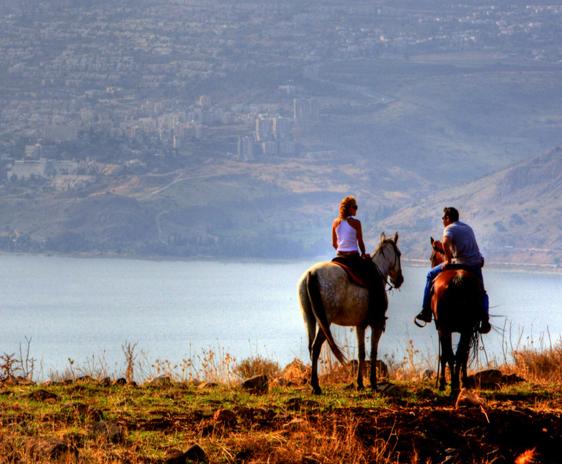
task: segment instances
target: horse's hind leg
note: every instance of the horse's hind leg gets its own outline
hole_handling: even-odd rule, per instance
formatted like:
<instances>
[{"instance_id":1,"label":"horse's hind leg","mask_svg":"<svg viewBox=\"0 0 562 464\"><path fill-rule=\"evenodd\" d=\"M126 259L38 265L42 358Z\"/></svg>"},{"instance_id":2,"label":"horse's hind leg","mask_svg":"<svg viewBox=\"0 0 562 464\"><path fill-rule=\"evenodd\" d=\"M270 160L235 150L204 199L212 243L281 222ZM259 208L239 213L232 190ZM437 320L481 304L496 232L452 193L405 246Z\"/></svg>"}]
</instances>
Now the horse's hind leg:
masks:
<instances>
[{"instance_id":1,"label":"horse's hind leg","mask_svg":"<svg viewBox=\"0 0 562 464\"><path fill-rule=\"evenodd\" d=\"M357 384L357 389L362 391L364 387L363 380L363 373L365 361L365 328L357 325L356 329L356 333L358 345L358 361Z\"/></svg>"},{"instance_id":2,"label":"horse's hind leg","mask_svg":"<svg viewBox=\"0 0 562 464\"><path fill-rule=\"evenodd\" d=\"M311 371L311 385L314 394L321 394L321 389L319 385L317 370L318 368L318 359L321 351L322 345L326 339L326 338L322 330L317 330L316 336L312 345L311 356L312 366Z\"/></svg>"}]
</instances>

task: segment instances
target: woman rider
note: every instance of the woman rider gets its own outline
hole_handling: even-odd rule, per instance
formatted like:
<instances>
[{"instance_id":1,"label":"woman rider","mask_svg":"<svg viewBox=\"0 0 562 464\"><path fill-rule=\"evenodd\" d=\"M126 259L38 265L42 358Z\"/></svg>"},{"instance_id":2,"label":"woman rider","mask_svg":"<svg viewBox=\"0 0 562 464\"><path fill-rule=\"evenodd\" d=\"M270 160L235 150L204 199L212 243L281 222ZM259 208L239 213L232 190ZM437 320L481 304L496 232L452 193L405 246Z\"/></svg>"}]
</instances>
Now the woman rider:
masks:
<instances>
[{"instance_id":1,"label":"woman rider","mask_svg":"<svg viewBox=\"0 0 562 464\"><path fill-rule=\"evenodd\" d=\"M347 196L340 202L339 209L339 216L333 221L332 230L332 242L333 246L336 250L338 256L348 258L351 260L358 258L369 258L369 255L365 253L365 246L363 241L361 223L354 215L358 208L356 200L353 196Z\"/></svg>"},{"instance_id":2,"label":"woman rider","mask_svg":"<svg viewBox=\"0 0 562 464\"><path fill-rule=\"evenodd\" d=\"M340 202L339 209L339 216L333 221L332 228L332 243L337 253L337 258L344 258L348 264L360 273L367 285L369 293L369 312L373 321L380 317L384 318L385 308L375 308L375 302L378 301L376 294L381 292L386 296L383 282L378 271L370 258L370 255L365 252L361 223L354 215L358 208L356 200L353 196L347 196Z\"/></svg>"}]
</instances>

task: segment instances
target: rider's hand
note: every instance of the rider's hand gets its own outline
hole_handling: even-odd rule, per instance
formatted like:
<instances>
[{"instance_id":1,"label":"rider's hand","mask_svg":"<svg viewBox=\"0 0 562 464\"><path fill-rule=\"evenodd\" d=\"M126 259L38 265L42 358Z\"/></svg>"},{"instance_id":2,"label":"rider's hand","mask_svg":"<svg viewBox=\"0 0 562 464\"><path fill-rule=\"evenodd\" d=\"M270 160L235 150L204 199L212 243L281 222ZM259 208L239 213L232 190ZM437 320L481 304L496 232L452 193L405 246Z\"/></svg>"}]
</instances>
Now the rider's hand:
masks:
<instances>
[{"instance_id":1,"label":"rider's hand","mask_svg":"<svg viewBox=\"0 0 562 464\"><path fill-rule=\"evenodd\" d=\"M366 259L370 259L370 254L366 253L362 253L361 256L361 258Z\"/></svg>"}]
</instances>

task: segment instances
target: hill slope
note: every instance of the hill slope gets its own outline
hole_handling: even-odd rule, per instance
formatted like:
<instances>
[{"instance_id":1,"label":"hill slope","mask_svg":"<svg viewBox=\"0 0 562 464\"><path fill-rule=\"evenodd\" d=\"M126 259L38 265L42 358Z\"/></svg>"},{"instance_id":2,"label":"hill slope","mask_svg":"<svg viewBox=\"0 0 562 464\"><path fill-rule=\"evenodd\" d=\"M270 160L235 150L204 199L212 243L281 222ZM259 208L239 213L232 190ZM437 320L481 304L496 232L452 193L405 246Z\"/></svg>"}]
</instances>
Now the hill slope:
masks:
<instances>
[{"instance_id":1,"label":"hill slope","mask_svg":"<svg viewBox=\"0 0 562 464\"><path fill-rule=\"evenodd\" d=\"M412 199L420 192L429 192L430 184L419 176L396 167L388 168L366 162L344 162L337 164L317 159L305 159L268 163L246 163L235 161L209 162L196 167L174 169L166 174L148 173L100 179L81 192L58 192L50 190L12 188L0 196L0 211L4 226L0 234L0 246L4 249L18 251L95 252L135 255L290 258L323 254L330 251L330 225L342 196L352 193L360 198L361 218L367 223L374 223ZM406 189L396 184L396 178L407 184Z\"/></svg>"},{"instance_id":2,"label":"hill slope","mask_svg":"<svg viewBox=\"0 0 562 464\"><path fill-rule=\"evenodd\" d=\"M560 266L562 255L562 147L558 147L550 152L460 187L446 190L429 197L410 207L403 208L383 221L382 226L389 229L396 228L402 232L404 252L412 258L426 258L429 253L429 236L440 237L442 229L440 218L443 206L456 206L461 214L461 218L473 226L483 252L489 263L538 264Z\"/></svg>"}]
</instances>

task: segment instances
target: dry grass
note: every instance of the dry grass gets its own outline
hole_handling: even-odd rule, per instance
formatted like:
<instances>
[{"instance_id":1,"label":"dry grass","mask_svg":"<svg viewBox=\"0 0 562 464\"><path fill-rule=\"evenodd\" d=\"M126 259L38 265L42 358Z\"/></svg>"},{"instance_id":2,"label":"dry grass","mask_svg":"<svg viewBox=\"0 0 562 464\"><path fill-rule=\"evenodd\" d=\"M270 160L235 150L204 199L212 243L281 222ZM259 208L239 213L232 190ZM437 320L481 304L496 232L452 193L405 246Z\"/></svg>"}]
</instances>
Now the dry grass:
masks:
<instances>
[{"instance_id":1,"label":"dry grass","mask_svg":"<svg viewBox=\"0 0 562 464\"><path fill-rule=\"evenodd\" d=\"M486 442L487 425L479 409L464 407L454 410L446 397L430 390L426 385L403 380L394 393L375 394L344 389L341 385L355 382L356 374L351 365L343 366L333 360L326 350L321 363L321 382L327 387L321 397L311 396L307 383L311 368L297 358L281 371L275 363L258 356L237 362L227 353L205 352L193 362L177 365L160 361L153 366L152 376L172 374L176 379L196 378L210 385L185 382L166 382L155 384L106 385L94 379L45 385L0 384L0 462L67 462L118 463L163 462L171 450L186 450L192 443L200 443L211 462L232 463L301 463L316 464L336 462L359 464L376 462L384 464L444 462L443 449L450 449L452 462L488 462L482 448L491 453L499 444ZM528 464L550 446L547 435L537 435L540 441L528 440L530 427L558 432L555 420L560 409L560 395L553 384L538 389L528 383L518 389L482 393L504 426L511 429L502 438L510 448L504 457ZM560 344L551 349L520 351L518 361L509 367L516 372L542 376L550 381L560 382ZM267 395L249 395L233 385L233 379L266 371L285 381L276 384ZM419 378L414 347L411 343L402 361L391 365L391 376ZM461 423L473 445L456 450L454 437L446 448L440 446L453 420ZM136 358L133 345L125 351L125 371L131 377L141 369L131 365ZM220 424L216 418L219 410L228 410L235 419ZM512 441L512 434L523 427L528 431ZM122 435L115 436L105 427L123 429ZM71 364L69 368L74 379L80 369ZM514 414L513 408L525 408L526 415ZM508 406L502 407L505 398L509 398ZM526 417L533 413L532 422Z\"/></svg>"},{"instance_id":2,"label":"dry grass","mask_svg":"<svg viewBox=\"0 0 562 464\"><path fill-rule=\"evenodd\" d=\"M343 462L351 464L363 464L375 462L383 464L399 462L392 458L394 449L388 441L374 437L367 444L359 436L359 422L353 415L344 417L331 417L324 421L307 417L296 418L285 424L281 430L267 433L257 433L250 435L239 435L228 440L227 446L230 451L223 456L227 462L262 463L278 464L285 463L333 463L336 456L338 462ZM231 450L237 450L234 454Z\"/></svg>"},{"instance_id":3,"label":"dry grass","mask_svg":"<svg viewBox=\"0 0 562 464\"><path fill-rule=\"evenodd\" d=\"M240 378L245 379L258 375L267 375L270 379L278 376L280 372L280 368L277 362L271 361L259 356L244 359L235 366L234 371Z\"/></svg>"},{"instance_id":4,"label":"dry grass","mask_svg":"<svg viewBox=\"0 0 562 464\"><path fill-rule=\"evenodd\" d=\"M562 341L556 345L546 349L535 349L529 348L513 352L514 365L513 368L518 375L530 381L537 382L562 383Z\"/></svg>"}]
</instances>

